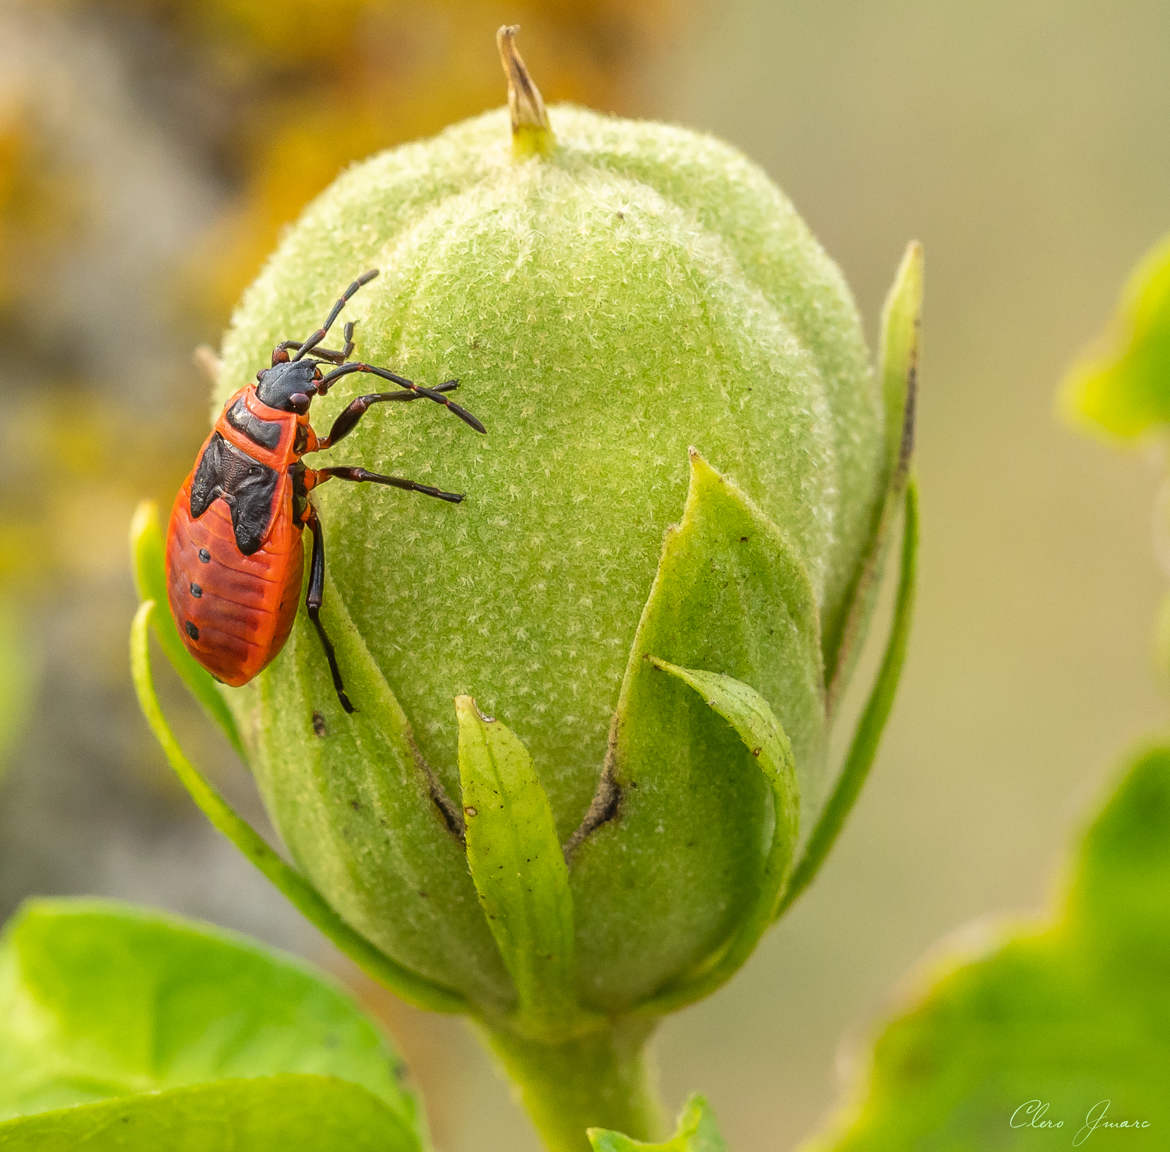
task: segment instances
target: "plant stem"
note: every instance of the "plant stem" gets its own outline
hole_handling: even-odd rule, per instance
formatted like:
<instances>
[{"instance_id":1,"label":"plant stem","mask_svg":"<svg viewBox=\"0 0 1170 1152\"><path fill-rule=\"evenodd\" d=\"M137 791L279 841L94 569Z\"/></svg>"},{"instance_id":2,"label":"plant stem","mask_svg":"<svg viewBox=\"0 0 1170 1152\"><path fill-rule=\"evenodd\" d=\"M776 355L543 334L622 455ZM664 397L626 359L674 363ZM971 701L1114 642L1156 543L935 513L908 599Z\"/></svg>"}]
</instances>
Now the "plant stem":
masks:
<instances>
[{"instance_id":1,"label":"plant stem","mask_svg":"<svg viewBox=\"0 0 1170 1152\"><path fill-rule=\"evenodd\" d=\"M585 1152L590 1147L585 1131L591 1127L611 1128L639 1140L652 1140L661 1128L661 1112L646 1061L646 1043L657 1022L620 1018L609 1021L605 1027L557 1044L534 1041L491 1023L480 1021L482 1035L518 1090L523 1104L549 1152Z\"/></svg>"}]
</instances>

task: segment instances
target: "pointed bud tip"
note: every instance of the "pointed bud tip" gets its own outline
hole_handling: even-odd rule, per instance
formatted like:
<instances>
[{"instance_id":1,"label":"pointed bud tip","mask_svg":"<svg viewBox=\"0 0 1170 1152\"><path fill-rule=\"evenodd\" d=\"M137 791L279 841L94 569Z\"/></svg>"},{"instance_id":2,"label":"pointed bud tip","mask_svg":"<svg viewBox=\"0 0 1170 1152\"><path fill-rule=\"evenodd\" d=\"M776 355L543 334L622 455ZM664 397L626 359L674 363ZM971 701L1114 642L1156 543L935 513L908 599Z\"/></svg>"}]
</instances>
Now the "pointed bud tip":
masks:
<instances>
[{"instance_id":1,"label":"pointed bud tip","mask_svg":"<svg viewBox=\"0 0 1170 1152\"><path fill-rule=\"evenodd\" d=\"M554 141L543 99L516 47L515 40L519 25L503 25L498 30L496 39L501 61L508 82L508 102L511 115L513 150L517 156L544 155L552 149Z\"/></svg>"}]
</instances>

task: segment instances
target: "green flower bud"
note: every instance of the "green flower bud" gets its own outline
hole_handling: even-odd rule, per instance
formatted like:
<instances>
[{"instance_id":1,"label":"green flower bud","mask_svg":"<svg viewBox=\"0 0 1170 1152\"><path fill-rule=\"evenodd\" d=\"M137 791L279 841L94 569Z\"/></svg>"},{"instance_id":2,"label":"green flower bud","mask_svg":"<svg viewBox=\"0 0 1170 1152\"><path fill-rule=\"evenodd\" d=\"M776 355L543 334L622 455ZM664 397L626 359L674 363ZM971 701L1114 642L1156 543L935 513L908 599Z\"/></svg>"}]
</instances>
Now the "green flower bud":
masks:
<instances>
[{"instance_id":1,"label":"green flower bud","mask_svg":"<svg viewBox=\"0 0 1170 1152\"><path fill-rule=\"evenodd\" d=\"M580 1000L601 1012L623 1011L719 951L758 886L772 819L766 784L740 738L704 701L644 663L647 655L735 677L764 696L792 742L806 830L825 791L826 696L853 591L890 478L882 404L848 287L799 217L764 174L727 145L685 130L553 107L554 145L517 158L504 113L493 112L351 168L302 215L242 302L226 339L215 408L256 372L277 341L311 332L345 283L369 265L382 273L349 304L360 357L430 385L458 376L461 401L489 426L482 440L432 405L373 412L330 458L468 493L464 506L336 484L314 495L325 529L330 576L324 609L358 714L340 712L316 634L302 617L285 651L252 688L232 695L271 816L298 862L349 923L394 958L477 1002L506 1007L515 995L469 877L456 803L441 813L433 796L460 797L455 697L467 693L510 728L532 759L561 844L571 844ZM354 376L313 409L319 428L369 384ZM593 831L580 831L601 786L600 812Z\"/></svg>"},{"instance_id":2,"label":"green flower bud","mask_svg":"<svg viewBox=\"0 0 1170 1152\"><path fill-rule=\"evenodd\" d=\"M885 369L876 382L848 286L790 204L761 171L728 145L687 130L555 105L547 115L506 35L501 42L512 82L512 116L497 110L350 168L306 210L243 300L225 341L215 408L266 364L274 344L311 333L345 284L369 266L381 273L348 304L359 357L428 385L459 378L458 400L488 426L482 438L429 402L374 409L328 459L468 493L459 507L405 493L335 484L315 492L330 558L323 611L356 713L341 711L317 635L302 616L281 656L251 685L226 693L266 805L297 866L345 924L404 970L460 997L509 1041L496 1044L506 1063L517 1036L548 1045L591 1034L602 1018L649 1016L708 991L740 964L794 885L807 883L858 787L889 705L906 635L900 624L853 765L835 782L825 765L828 722L864 630L882 549L905 475L921 261L913 248L887 312ZM319 430L366 386L351 375L313 406Z\"/></svg>"}]
</instances>

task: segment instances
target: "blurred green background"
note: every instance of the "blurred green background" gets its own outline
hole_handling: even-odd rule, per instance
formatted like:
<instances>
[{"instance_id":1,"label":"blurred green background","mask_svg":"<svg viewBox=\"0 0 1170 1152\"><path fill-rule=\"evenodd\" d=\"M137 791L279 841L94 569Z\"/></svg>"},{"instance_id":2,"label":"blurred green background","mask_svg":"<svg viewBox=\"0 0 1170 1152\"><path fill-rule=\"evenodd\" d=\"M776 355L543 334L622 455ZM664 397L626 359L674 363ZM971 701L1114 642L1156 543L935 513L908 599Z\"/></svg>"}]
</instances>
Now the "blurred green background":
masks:
<instances>
[{"instance_id":1,"label":"blurred green background","mask_svg":"<svg viewBox=\"0 0 1170 1152\"><path fill-rule=\"evenodd\" d=\"M1102 328L1129 267L1170 225L1170 9L1164 0L880 3L747 0L432 2L209 0L7 0L0 8L0 351L6 379L0 462L0 912L32 893L114 894L208 917L336 964L321 942L208 826L172 780L132 703L124 650L133 601L124 542L130 511L142 495L168 506L207 424L206 385L191 360L196 343L212 343L285 222L348 161L503 102L493 31L505 20L523 24L521 47L546 98L685 123L723 136L760 162L791 197L853 284L870 335L905 240L926 242L928 281L918 458L924 521L920 605L905 683L873 779L823 876L728 989L665 1025L659 1046L663 1085L672 1107L692 1088L708 1094L733 1149L790 1148L835 1103L847 1061L928 947L973 919L1040 907L1066 842L1126 745L1165 722L1164 684L1151 656L1152 620L1164 586L1151 529L1156 467L1076 436L1054 417L1054 392L1069 361ZM425 1093L435 1138L446 1152L535 1149L535 1139L462 1024L408 1010L365 988L396 1034ZM249 787L227 753L190 714L179 733L245 805Z\"/></svg>"}]
</instances>

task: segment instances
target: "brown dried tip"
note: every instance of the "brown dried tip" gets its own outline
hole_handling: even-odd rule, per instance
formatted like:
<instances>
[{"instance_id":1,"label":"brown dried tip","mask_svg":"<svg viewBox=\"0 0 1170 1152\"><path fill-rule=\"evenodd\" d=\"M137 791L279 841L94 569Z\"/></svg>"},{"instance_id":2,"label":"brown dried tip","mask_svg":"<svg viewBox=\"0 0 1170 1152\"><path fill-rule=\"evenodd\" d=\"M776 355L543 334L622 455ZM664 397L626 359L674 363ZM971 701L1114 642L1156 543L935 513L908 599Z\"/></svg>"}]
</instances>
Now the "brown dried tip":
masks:
<instances>
[{"instance_id":1,"label":"brown dried tip","mask_svg":"<svg viewBox=\"0 0 1170 1152\"><path fill-rule=\"evenodd\" d=\"M497 45L508 83L508 99L512 125L513 149L516 155L544 154L551 150L554 140L543 100L516 48L515 40L519 25L504 25L497 32Z\"/></svg>"}]
</instances>

